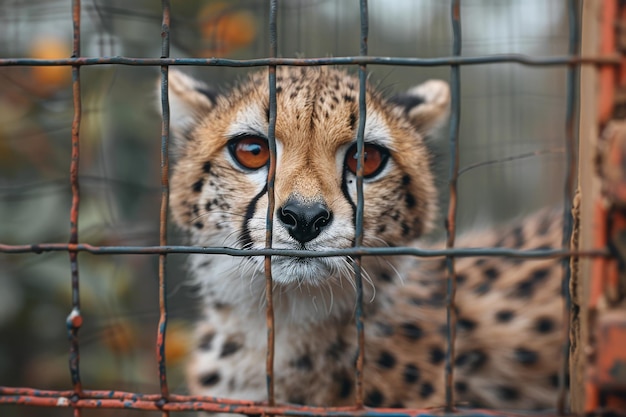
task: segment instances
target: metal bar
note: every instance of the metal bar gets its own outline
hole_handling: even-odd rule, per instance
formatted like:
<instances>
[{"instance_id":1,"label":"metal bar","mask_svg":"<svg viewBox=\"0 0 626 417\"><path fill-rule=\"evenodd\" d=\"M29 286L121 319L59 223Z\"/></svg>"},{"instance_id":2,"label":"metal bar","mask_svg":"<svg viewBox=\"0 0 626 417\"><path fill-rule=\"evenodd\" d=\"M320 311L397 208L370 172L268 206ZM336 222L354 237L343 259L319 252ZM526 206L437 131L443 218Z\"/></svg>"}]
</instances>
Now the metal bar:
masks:
<instances>
[{"instance_id":1,"label":"metal bar","mask_svg":"<svg viewBox=\"0 0 626 417\"><path fill-rule=\"evenodd\" d=\"M171 246L98 246L87 244L46 243L48 244L10 245L0 244L0 253L36 253L68 251L87 252L96 255L131 254L151 255L165 253L188 254L210 254L248 257L253 256L288 256L309 258L326 257L365 256L388 256L409 255L419 257L443 257L447 256L462 257L482 257L489 256L496 257L531 258L543 259L548 258L558 258L575 256L582 257L611 257L611 252L606 248L580 251L557 249L544 249L522 250L490 247L484 248L422 249L411 247L356 247L323 251L280 249L238 249L225 247Z\"/></svg>"},{"instance_id":2,"label":"metal bar","mask_svg":"<svg viewBox=\"0 0 626 417\"><path fill-rule=\"evenodd\" d=\"M51 405L64 407L71 403L70 398L75 392L69 390L61 391L43 390L27 388L0 387L0 404L25 404L39 406L47 406ZM147 406L154 408L150 403L157 404L162 400L161 394L146 394L118 391L84 390L80 401L87 400L93 402L99 400L109 400L108 409L112 405L117 408L116 404L143 404L135 409ZM215 408L219 406L230 410L234 407L248 407L263 408L268 406L264 402L213 397L209 396L199 396L170 394L168 405L183 403L204 403ZM290 408L292 415L301 410L303 415L322 415L325 410L331 415L338 413L347 413L357 411L356 407L316 407L294 406ZM404 413L409 415L422 414L438 414L433 409L417 411L408 408ZM373 412L360 411L359 415L366 415L375 413L373 409L367 409ZM469 415L460 409L455 416ZM375 415L392 414L383 412L378 409ZM554 413L543 414L539 413L535 416L550 416ZM473 410L471 415L488 412L481 410L477 413ZM394 409L392 415L399 415L398 410ZM86 405L85 408L97 408L97 406ZM105 408L105 404L99 407ZM497 413L492 409L492 413Z\"/></svg>"},{"instance_id":3,"label":"metal bar","mask_svg":"<svg viewBox=\"0 0 626 417\"><path fill-rule=\"evenodd\" d=\"M73 103L74 110L71 133L71 154L70 177L72 196L70 219L70 235L68 247L71 273L72 309L68 316L66 322L70 344L69 361L69 366L74 392L71 398L71 403L75 404L80 398L82 394L82 385L80 375L80 358L78 334L83 320L80 308L79 274L78 267L78 251L72 249L78 242L78 225L80 202L79 169L80 153L80 128L82 112L80 75L80 67L72 66L72 81ZM80 42L80 24L81 4L80 0L72 0L73 45L72 57L79 57L81 53ZM80 417L81 413L80 408L74 408L73 412L75 417Z\"/></svg>"},{"instance_id":4,"label":"metal bar","mask_svg":"<svg viewBox=\"0 0 626 417\"><path fill-rule=\"evenodd\" d=\"M7 398L12 397L54 398L71 397L75 393L71 390L58 391L54 390L45 390L21 387L8 387L0 386L0 398L7 402ZM103 390L82 390L82 399L106 399L129 400L137 400L159 402L162 398L162 394L145 394L121 391ZM171 402L201 401L219 404L242 405L264 405L264 402L245 400L238 400L208 396L179 395L171 394L169 398Z\"/></svg>"},{"instance_id":5,"label":"metal bar","mask_svg":"<svg viewBox=\"0 0 626 417\"><path fill-rule=\"evenodd\" d=\"M367 111L366 98L367 69L365 64L361 64L358 71L359 77L359 109L357 137L357 165L356 180L357 202L355 210L355 232L354 247L361 247L363 243L363 225L364 203L363 185L364 153L364 137ZM355 404L357 408L362 408L364 404L364 377L363 372L364 366L365 344L363 310L362 258L357 254L354 258L354 266L356 293L355 322L357 333L357 354L355 370ZM360 46L360 54L363 56L367 55L368 19L368 7L367 0L360 0L360 21L361 25Z\"/></svg>"},{"instance_id":6,"label":"metal bar","mask_svg":"<svg viewBox=\"0 0 626 417\"><path fill-rule=\"evenodd\" d=\"M97 398L83 398L77 401L74 406L87 409L118 409L156 411L160 410L173 411L202 411L224 413L255 415L279 415L311 417L445 417L446 413L433 409L393 409L375 408L360 410L353 407L314 407L290 405L283 405L272 407L262 404L236 404L216 403L209 401L210 397L205 397L204 401L197 397L187 396L171 396L171 402L161 405L158 400L149 400L141 397L121 399ZM13 396L0 396L0 404L8 404L46 407L67 408L72 406L71 400L66 396L50 397L45 397L21 395ZM455 417L494 417L498 416L523 417L528 414L508 412L504 413L497 410L474 409L465 411L461 409L454 414ZM553 413L533 413L537 417L556 417L557 415ZM625 413L614 412L614 416L626 416Z\"/></svg>"},{"instance_id":7,"label":"metal bar","mask_svg":"<svg viewBox=\"0 0 626 417\"><path fill-rule=\"evenodd\" d=\"M358 65L381 65L427 67L459 65L477 65L511 63L537 67L571 65L619 65L621 58L618 54L609 54L594 56L557 56L537 57L520 54L499 54L473 57L449 57L425 58L370 56L327 57L311 58L263 58L243 60L220 58L144 58L122 57L88 57L55 59L7 58L0 59L0 66L81 66L104 65L159 66L212 66L235 67L257 67L273 65L292 66Z\"/></svg>"},{"instance_id":8,"label":"metal bar","mask_svg":"<svg viewBox=\"0 0 626 417\"><path fill-rule=\"evenodd\" d=\"M566 166L564 191L563 228L562 244L563 248L569 248L573 225L571 210L576 186L577 168L577 155L578 97L578 83L580 66L569 66L567 73L567 91L565 129ZM569 411L566 405L568 388L566 378L569 369L571 298L569 287L570 277L570 258L565 257L561 259L563 272L562 292L564 299L564 317L562 355L562 361L558 379L559 391L557 402L557 410L560 415L564 415ZM580 11L581 3L577 0L569 0L568 13L569 35L569 55L580 55L580 38L579 34L580 20Z\"/></svg>"},{"instance_id":9,"label":"metal bar","mask_svg":"<svg viewBox=\"0 0 626 417\"><path fill-rule=\"evenodd\" d=\"M170 124L168 78L168 65L162 65L161 70L161 102L162 112L160 170L161 168L161 196L159 230L159 242L161 246L167 245L167 226L169 195L169 138ZM169 391L167 380L165 346L168 314L167 305L167 288L166 275L167 253L160 253L158 268L159 290L159 319L156 343L156 350L161 397L159 404L163 405L168 401ZM169 58L170 48L170 31L171 9L169 0L162 0L162 26L161 30L162 46L161 58ZM169 416L168 410L163 410L163 417Z\"/></svg>"},{"instance_id":10,"label":"metal bar","mask_svg":"<svg viewBox=\"0 0 626 417\"><path fill-rule=\"evenodd\" d=\"M445 224L447 236L446 248L450 249L454 247L456 230L457 198L457 182L459 174L459 158L458 145L460 118L460 65L452 65L451 70L451 109L449 139L450 154L449 179L449 202L447 218ZM446 291L446 323L447 347L445 361L445 410L451 413L454 409L453 375L454 351L454 346L456 335L456 317L455 308L456 278L454 256L446 256L446 265L448 273ZM453 35L453 56L460 56L462 40L461 35L461 21L460 0L451 0L451 19Z\"/></svg>"},{"instance_id":11,"label":"metal bar","mask_svg":"<svg viewBox=\"0 0 626 417\"><path fill-rule=\"evenodd\" d=\"M268 66L269 101L268 139L270 154L270 162L268 170L267 185L268 204L266 218L266 240L265 245L267 249L272 249L273 233L273 220L275 205L275 194L274 190L277 159L275 133L277 114L276 87L276 65ZM266 367L266 384L268 403L271 407L275 404L274 383L275 328L273 301L273 281L271 267L271 255L266 255L264 264L266 283L265 289L266 295L266 314L267 336ZM269 14L269 48L271 57L277 57L277 0L271 0Z\"/></svg>"}]
</instances>

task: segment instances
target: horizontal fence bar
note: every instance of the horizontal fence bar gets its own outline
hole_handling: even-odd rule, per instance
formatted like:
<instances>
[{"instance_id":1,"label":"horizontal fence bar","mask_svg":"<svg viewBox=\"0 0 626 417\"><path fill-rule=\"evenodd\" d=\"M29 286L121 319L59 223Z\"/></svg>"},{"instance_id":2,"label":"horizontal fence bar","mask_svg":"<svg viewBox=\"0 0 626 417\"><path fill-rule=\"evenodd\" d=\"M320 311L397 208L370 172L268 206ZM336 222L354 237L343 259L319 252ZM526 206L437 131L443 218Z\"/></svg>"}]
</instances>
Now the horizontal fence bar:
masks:
<instances>
[{"instance_id":1,"label":"horizontal fence bar","mask_svg":"<svg viewBox=\"0 0 626 417\"><path fill-rule=\"evenodd\" d=\"M433 408L425 409L401 409L367 408L358 410L354 407L315 407L291 405L281 405L271 407L264 403L257 403L246 401L230 401L209 397L170 395L169 400L165 403L159 395L140 395L128 393L124 398L106 397L111 393L118 393L113 391L84 391L85 397L79 398L65 395L67 391L58 391L56 395L41 396L37 395L0 395L0 404L12 404L45 407L70 408L68 407L95 409L99 408L156 411L204 411L226 413L235 413L253 415L279 415L313 417L317 416L340 417L441 417L447 415L442 409ZM496 410L468 409L459 408L454 414L455 417L486 417L505 416L516 417L529 416L526 414L509 412L505 413ZM557 415L552 412L545 413L533 413L533 416L550 417ZM0 388L4 393L10 389ZM47 391L48 395L56 392Z\"/></svg>"},{"instance_id":2,"label":"horizontal fence bar","mask_svg":"<svg viewBox=\"0 0 626 417\"><path fill-rule=\"evenodd\" d=\"M605 248L583 251L578 251L558 249L542 249L524 250L501 248L481 248L423 249L408 247L354 247L321 251L290 249L240 249L225 247L173 246L97 246L86 244L46 243L48 244L16 245L0 244L0 253L15 254L69 251L86 252L97 255L130 254L138 255L171 253L184 254L208 254L238 256L285 256L309 258L355 256L388 256L407 255L419 257L440 257L447 256L464 257L491 256L495 257L534 258L559 258L575 256L584 257L607 257L611 255L610 249Z\"/></svg>"},{"instance_id":3,"label":"horizontal fence bar","mask_svg":"<svg viewBox=\"0 0 626 417\"><path fill-rule=\"evenodd\" d=\"M75 391L69 390L60 391L56 390L42 390L33 388L21 387L8 387L0 386L0 398L4 398L16 396L22 396L44 398L56 398L65 397L71 400L80 398L101 399L135 400L152 401L157 401L162 399L162 394L144 394L131 392L112 390L82 390L81 397L75 396ZM249 405L263 405L263 402L257 402L249 400L239 400L209 396L182 396L183 401L201 401L222 404ZM180 395L174 394L170 394L170 401L180 401Z\"/></svg>"},{"instance_id":4,"label":"horizontal fence bar","mask_svg":"<svg viewBox=\"0 0 626 417\"><path fill-rule=\"evenodd\" d=\"M514 63L530 66L589 65L618 65L622 62L619 55L582 56L572 55L539 57L520 54L500 54L471 57L455 57L423 58L368 56L330 57L312 58L265 58L242 60L219 58L145 58L119 57L88 57L53 59L13 58L0 58L0 66L75 66L108 65L159 66L167 65L178 66L213 66L236 67L255 67L272 65L295 66L355 65L383 65L406 66L421 66L425 67L457 65L472 65Z\"/></svg>"}]
</instances>

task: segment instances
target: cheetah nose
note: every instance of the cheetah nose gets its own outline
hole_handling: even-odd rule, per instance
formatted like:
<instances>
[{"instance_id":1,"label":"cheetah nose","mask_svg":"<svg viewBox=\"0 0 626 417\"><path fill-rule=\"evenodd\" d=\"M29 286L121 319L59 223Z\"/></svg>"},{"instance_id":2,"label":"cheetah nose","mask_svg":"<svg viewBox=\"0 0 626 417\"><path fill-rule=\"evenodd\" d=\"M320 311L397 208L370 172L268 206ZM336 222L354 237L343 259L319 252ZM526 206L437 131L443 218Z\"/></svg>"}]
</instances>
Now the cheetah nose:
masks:
<instances>
[{"instance_id":1,"label":"cheetah nose","mask_svg":"<svg viewBox=\"0 0 626 417\"><path fill-rule=\"evenodd\" d=\"M288 200L278 211L278 218L291 236L300 243L305 243L310 241L317 237L321 232L325 228L332 222L332 214L325 204L317 202L315 203L304 203L292 200Z\"/></svg>"}]
</instances>

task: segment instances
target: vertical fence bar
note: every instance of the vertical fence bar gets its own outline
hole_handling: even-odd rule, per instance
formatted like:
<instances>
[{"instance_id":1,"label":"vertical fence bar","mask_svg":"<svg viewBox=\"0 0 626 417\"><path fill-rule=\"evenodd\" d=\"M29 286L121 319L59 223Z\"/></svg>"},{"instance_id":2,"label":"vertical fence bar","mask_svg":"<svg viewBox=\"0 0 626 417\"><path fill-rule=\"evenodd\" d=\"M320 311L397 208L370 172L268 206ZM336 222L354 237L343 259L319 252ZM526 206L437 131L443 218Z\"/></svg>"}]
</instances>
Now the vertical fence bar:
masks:
<instances>
[{"instance_id":1,"label":"vertical fence bar","mask_svg":"<svg viewBox=\"0 0 626 417\"><path fill-rule=\"evenodd\" d=\"M70 218L70 233L69 244L78 244L78 228L80 197L79 179L80 135L81 114L82 110L80 75L80 66L72 66L72 81L73 103L74 110L71 133L71 140L72 146L71 155L70 178L72 194L72 200ZM73 385L74 395L71 402L76 402L82 394L82 386L79 368L79 346L78 333L82 323L82 318L80 308L79 277L78 266L78 252L70 249L69 253L71 272L72 304L72 310L66 321L70 343L69 366ZM80 0L72 0L73 41L72 57L77 58L81 55L80 40L80 26L81 4ZM74 415L78 417L82 414L80 408L74 408Z\"/></svg>"},{"instance_id":2,"label":"vertical fence bar","mask_svg":"<svg viewBox=\"0 0 626 417\"><path fill-rule=\"evenodd\" d=\"M447 218L445 223L447 236L446 248L454 248L456 229L457 197L457 184L459 168L459 160L458 143L460 120L460 65L451 65L451 110L449 140L450 151L449 184L449 204ZM445 259L448 273L446 303L447 349L445 363L445 408L448 413L454 410L453 381L454 345L456 334L456 316L455 309L456 277L454 261L454 257L449 256ZM451 0L451 19L453 34L453 56L461 56L461 21L460 0Z\"/></svg>"},{"instance_id":3,"label":"vertical fence bar","mask_svg":"<svg viewBox=\"0 0 626 417\"><path fill-rule=\"evenodd\" d=\"M356 184L357 194L357 203L355 217L355 247L361 247L363 243L363 218L364 206L363 183L364 149L364 138L366 119L366 90L367 74L366 65L362 64L359 68L359 116L357 136L357 180ZM363 407L363 391L364 343L363 294L361 256L354 256L356 290L356 311L355 316L358 346L357 350L355 402L358 408ZM366 56L368 52L368 5L367 0L360 0L360 19L361 23L360 56Z\"/></svg>"},{"instance_id":4,"label":"vertical fence bar","mask_svg":"<svg viewBox=\"0 0 626 417\"><path fill-rule=\"evenodd\" d=\"M569 248L573 224L571 209L575 192L577 169L577 155L578 95L578 82L580 65L569 65L567 73L567 86L565 132L566 164L564 195L562 247ZM570 259L566 256L562 261L563 276L562 289L564 300L564 321L562 355L562 362L558 380L559 390L557 410L561 416L568 412L566 405L568 387L566 378L569 368L571 297L569 286L570 280ZM569 0L568 5L569 43L568 51L571 56L580 55L580 9L581 5L578 0Z\"/></svg>"},{"instance_id":5,"label":"vertical fence bar","mask_svg":"<svg viewBox=\"0 0 626 417\"><path fill-rule=\"evenodd\" d=\"M163 246L167 245L167 222L169 195L169 140L170 124L168 78L169 68L166 64L161 69L161 95L162 117L161 146L161 196L159 238L159 244ZM158 273L159 277L159 309L160 313L157 336L156 349L161 397L160 405L164 404L169 396L169 390L167 382L165 349L168 312L167 307L166 264L167 258L165 253L159 255ZM162 26L161 30L162 44L161 58L169 58L170 42L170 31L171 9L169 0L162 0ZM169 416L169 411L163 411L163 416Z\"/></svg>"},{"instance_id":6,"label":"vertical fence bar","mask_svg":"<svg viewBox=\"0 0 626 417\"><path fill-rule=\"evenodd\" d=\"M274 190L276 167L276 149L275 132L277 113L276 90L276 66L272 65L268 67L269 100L268 138L270 153L270 162L267 181L268 205L266 219L266 248L272 248L273 232L273 219L275 204ZM275 331L273 301L273 281L271 267L271 256L265 256L266 298L267 351L266 356L266 381L268 401L269 406L274 406L274 369ZM271 0L269 14L270 56L274 59L277 55L277 0Z\"/></svg>"}]
</instances>

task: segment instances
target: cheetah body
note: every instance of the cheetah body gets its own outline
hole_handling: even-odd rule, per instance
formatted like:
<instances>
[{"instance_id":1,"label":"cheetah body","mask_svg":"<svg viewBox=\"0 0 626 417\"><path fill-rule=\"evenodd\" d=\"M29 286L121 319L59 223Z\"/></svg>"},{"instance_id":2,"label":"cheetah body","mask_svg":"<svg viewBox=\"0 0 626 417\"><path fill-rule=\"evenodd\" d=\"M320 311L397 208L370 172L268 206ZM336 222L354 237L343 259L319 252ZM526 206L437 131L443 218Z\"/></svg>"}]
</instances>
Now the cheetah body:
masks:
<instances>
[{"instance_id":1,"label":"cheetah body","mask_svg":"<svg viewBox=\"0 0 626 417\"><path fill-rule=\"evenodd\" d=\"M455 401L462 405L520 409L552 408L556 402L558 369L561 365L561 273L558 261L475 258L456 258L458 285L456 304L458 318L455 367ZM259 72L227 93L216 93L197 81L172 70L169 87L178 156L172 179L171 207L176 224L188 232L192 245L264 249L267 205L267 164L252 169L241 164L238 151L256 162L267 139L269 108L267 72ZM349 167L358 125L358 79L332 68L279 68L277 72L277 160L273 248L320 250L348 248L354 245L356 177ZM444 405L445 322L445 259L428 260L409 257L363 257L365 342L364 391L367 406L424 408ZM275 393L278 402L325 406L352 405L355 388L356 329L354 324L355 296L352 260L346 257L322 258L272 257L275 315ZM364 179L364 246L421 246L416 239L430 230L436 211L436 194L424 137L446 118L449 96L446 84L431 80L389 100L368 86L365 140L372 155L380 150L383 162ZM204 308L196 330L197 337L188 366L188 385L192 394L264 401L266 397L265 372L266 343L264 258L198 255L190 255L190 273L201 288ZM555 215L545 212L498 230L469 233L458 239L458 246L531 248L560 246L561 227Z\"/></svg>"}]
</instances>

